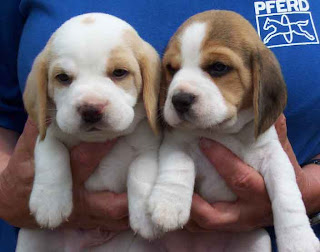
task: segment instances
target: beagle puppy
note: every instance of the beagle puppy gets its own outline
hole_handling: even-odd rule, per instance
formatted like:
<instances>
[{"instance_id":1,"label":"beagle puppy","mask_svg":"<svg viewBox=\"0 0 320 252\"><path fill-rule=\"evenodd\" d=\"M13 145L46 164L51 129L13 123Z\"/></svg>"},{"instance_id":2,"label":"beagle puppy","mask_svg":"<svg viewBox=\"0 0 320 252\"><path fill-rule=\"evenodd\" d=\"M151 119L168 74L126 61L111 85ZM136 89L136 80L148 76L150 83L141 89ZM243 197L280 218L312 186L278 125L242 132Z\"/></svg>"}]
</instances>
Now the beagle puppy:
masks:
<instances>
[{"instance_id":1,"label":"beagle puppy","mask_svg":"<svg viewBox=\"0 0 320 252\"><path fill-rule=\"evenodd\" d=\"M285 108L287 96L285 83L282 76L280 66L272 52L264 45L250 23L238 14L228 11L207 11L191 17L181 26L170 40L163 58L163 73L164 77L160 100L164 120L167 127L160 149L158 176L150 197L148 208L154 223L164 231L178 230L185 225L189 218L193 192L197 192L206 200L211 203L218 201L235 201L236 197L199 149L198 144L200 137L210 138L223 144L245 162L261 173L264 179L272 205L274 224L279 251L302 252L315 252L320 250L318 240L311 228L296 180L294 170L279 141L274 125L275 121ZM266 232L262 230L239 234L212 232L209 236L204 234L206 241L215 241L204 251L270 251L270 241ZM205 244L198 235L198 242Z\"/></svg>"},{"instance_id":2,"label":"beagle puppy","mask_svg":"<svg viewBox=\"0 0 320 252\"><path fill-rule=\"evenodd\" d=\"M104 158L86 183L86 188L91 191L108 190L117 193L128 192L130 220L131 228L143 236L155 232L150 219L146 214L146 203L157 173L160 136L155 135L158 131L157 121L158 105L158 97L161 73L161 63L158 55L152 46L140 38L136 31L126 22L111 15L99 13L88 13L70 19L55 31L41 53L37 56L27 80L26 88L23 97L26 109L29 115L38 124L39 134L35 148L35 176L29 204L31 213L41 227L53 229L57 227L68 218L73 209L72 186L69 149L81 142L102 142L121 136L109 154ZM24 229L20 232L17 251L64 251L63 243L52 237L60 237L56 231L32 230ZM55 240L54 244L49 242Z\"/></svg>"}]
</instances>

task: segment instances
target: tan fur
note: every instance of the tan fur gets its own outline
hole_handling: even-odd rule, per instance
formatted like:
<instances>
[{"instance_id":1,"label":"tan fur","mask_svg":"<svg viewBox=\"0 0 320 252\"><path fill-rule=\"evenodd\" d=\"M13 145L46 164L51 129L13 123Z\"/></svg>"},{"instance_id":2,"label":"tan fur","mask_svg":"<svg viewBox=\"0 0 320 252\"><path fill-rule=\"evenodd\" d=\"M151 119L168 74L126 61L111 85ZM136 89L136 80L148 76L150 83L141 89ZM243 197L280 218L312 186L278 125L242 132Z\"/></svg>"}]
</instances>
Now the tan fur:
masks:
<instances>
[{"instance_id":1,"label":"tan fur","mask_svg":"<svg viewBox=\"0 0 320 252\"><path fill-rule=\"evenodd\" d=\"M160 86L161 74L161 64L160 59L156 51L147 43L139 39L138 35L132 31L128 31L124 36L126 41L128 41L132 47L134 54L135 52L139 63L142 78L143 92L143 99L147 116L150 126L155 134L159 133L158 110L159 90Z\"/></svg>"},{"instance_id":2,"label":"tan fur","mask_svg":"<svg viewBox=\"0 0 320 252\"><path fill-rule=\"evenodd\" d=\"M206 43L203 45L202 52L201 65L203 69L214 62L222 62L227 65L232 67L234 69L225 76L221 77L213 78L207 73L208 77L212 79L217 86L227 102L227 106L234 108L235 107L239 109L243 103L243 97L250 91L251 83L250 69L246 68L242 59L239 55L232 50L226 47L216 45L212 47L212 43Z\"/></svg>"},{"instance_id":3,"label":"tan fur","mask_svg":"<svg viewBox=\"0 0 320 252\"><path fill-rule=\"evenodd\" d=\"M163 107L167 90L172 79L166 67L169 63L178 70L181 66L180 45L179 39L186 28L195 22L206 23L207 27L206 35L202 43L201 54L201 67L204 69L211 64L218 61L232 67L232 71L222 77L212 78L214 82L220 90L226 101L229 108L236 107L238 111L252 107L254 108L255 120L255 133L256 137L260 135L273 124L284 109L286 102L286 90L279 64L271 51L265 47L254 29L248 21L238 14L230 11L206 11L190 18L183 24L179 28L170 40L163 58L163 81L161 85L160 100L161 107Z\"/></svg>"},{"instance_id":4,"label":"tan fur","mask_svg":"<svg viewBox=\"0 0 320 252\"><path fill-rule=\"evenodd\" d=\"M25 107L28 113L32 120L36 122L38 127L39 133L41 140L45 138L47 126L46 123L47 116L48 98L47 88L48 78L47 74L48 72L48 65L49 41L48 43L41 53L37 57L35 60L30 73L28 76L26 87L23 95L23 99Z\"/></svg>"},{"instance_id":5,"label":"tan fur","mask_svg":"<svg viewBox=\"0 0 320 252\"><path fill-rule=\"evenodd\" d=\"M142 84L142 80L141 76L138 62L136 58L128 47L121 45L111 51L107 60L107 68L106 72L109 77L118 85L122 87L123 89L128 90L132 88L134 85L137 90L137 94L141 92ZM129 73L125 78L121 79L114 78L111 73L116 69L126 69Z\"/></svg>"},{"instance_id":6,"label":"tan fur","mask_svg":"<svg viewBox=\"0 0 320 252\"><path fill-rule=\"evenodd\" d=\"M86 17L82 20L83 25L84 24L91 24L95 22L95 18L94 18L90 16Z\"/></svg>"}]
</instances>

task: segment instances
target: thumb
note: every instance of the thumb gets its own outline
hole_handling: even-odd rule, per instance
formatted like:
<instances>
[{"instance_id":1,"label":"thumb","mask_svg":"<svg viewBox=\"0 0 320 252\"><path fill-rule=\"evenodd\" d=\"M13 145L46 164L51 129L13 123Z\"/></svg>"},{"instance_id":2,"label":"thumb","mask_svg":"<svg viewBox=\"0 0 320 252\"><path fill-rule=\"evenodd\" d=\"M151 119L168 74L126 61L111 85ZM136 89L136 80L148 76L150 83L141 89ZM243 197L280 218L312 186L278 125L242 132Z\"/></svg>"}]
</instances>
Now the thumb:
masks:
<instances>
[{"instance_id":1,"label":"thumb","mask_svg":"<svg viewBox=\"0 0 320 252\"><path fill-rule=\"evenodd\" d=\"M213 165L216 170L219 174L225 181L229 188L241 198L247 199L251 199L255 195L260 195L265 193L265 186L263 178L259 173L245 163L240 159L233 153L228 149L219 143L208 139L204 138L200 140L200 146L202 151Z\"/></svg>"},{"instance_id":2,"label":"thumb","mask_svg":"<svg viewBox=\"0 0 320 252\"><path fill-rule=\"evenodd\" d=\"M275 124L275 126L278 136L279 140L283 147L286 143L287 139L287 130L286 119L284 115L285 114L281 114L277 120Z\"/></svg>"},{"instance_id":3,"label":"thumb","mask_svg":"<svg viewBox=\"0 0 320 252\"><path fill-rule=\"evenodd\" d=\"M193 199L191 210L191 216L192 220L196 222L199 226L205 229L215 229L226 228L227 225L231 225L236 222L239 218L240 214L240 209L237 202L217 202L213 204L210 204L204 200L198 195L194 194Z\"/></svg>"},{"instance_id":4,"label":"thumb","mask_svg":"<svg viewBox=\"0 0 320 252\"><path fill-rule=\"evenodd\" d=\"M102 158L107 155L107 154L112 148L116 141L117 140L112 140L104 143L82 143L72 149L70 155L70 159L73 177L75 183L83 183L91 175L94 170L99 164Z\"/></svg>"}]
</instances>

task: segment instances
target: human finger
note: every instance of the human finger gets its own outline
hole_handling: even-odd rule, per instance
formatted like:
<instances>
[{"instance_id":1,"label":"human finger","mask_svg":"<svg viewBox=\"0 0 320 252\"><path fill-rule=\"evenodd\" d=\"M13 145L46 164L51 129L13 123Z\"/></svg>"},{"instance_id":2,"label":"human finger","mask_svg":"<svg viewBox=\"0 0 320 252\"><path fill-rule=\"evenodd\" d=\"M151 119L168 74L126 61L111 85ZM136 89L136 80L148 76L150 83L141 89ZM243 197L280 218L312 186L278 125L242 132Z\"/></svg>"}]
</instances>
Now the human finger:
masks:
<instances>
[{"instance_id":1,"label":"human finger","mask_svg":"<svg viewBox=\"0 0 320 252\"><path fill-rule=\"evenodd\" d=\"M116 220L118 220L128 216L128 201L126 193L118 194L113 193L105 191L99 192L85 192L84 200L88 207L88 211L93 215L97 217L104 217Z\"/></svg>"},{"instance_id":2,"label":"human finger","mask_svg":"<svg viewBox=\"0 0 320 252\"><path fill-rule=\"evenodd\" d=\"M202 199L199 195L195 194L193 197L193 201L191 209L191 219L195 222L191 223L190 227L196 230L195 223L204 229L202 231L215 229L216 230L227 230L239 220L240 214L240 208L236 202L218 202L212 205Z\"/></svg>"},{"instance_id":3,"label":"human finger","mask_svg":"<svg viewBox=\"0 0 320 252\"><path fill-rule=\"evenodd\" d=\"M76 146L71 150L70 159L73 177L75 183L81 184L85 182L87 178L91 175L94 170L99 164L102 158L106 156L107 154L112 148L116 141L117 140L111 140L113 141L108 141L104 143L81 143L80 145Z\"/></svg>"},{"instance_id":4,"label":"human finger","mask_svg":"<svg viewBox=\"0 0 320 252\"><path fill-rule=\"evenodd\" d=\"M263 178L260 174L251 167L246 164L228 149L220 144L214 141L204 138L200 140L200 145L201 149L211 163L225 181L231 190L240 197L250 199L256 195L266 194L266 190Z\"/></svg>"}]
</instances>

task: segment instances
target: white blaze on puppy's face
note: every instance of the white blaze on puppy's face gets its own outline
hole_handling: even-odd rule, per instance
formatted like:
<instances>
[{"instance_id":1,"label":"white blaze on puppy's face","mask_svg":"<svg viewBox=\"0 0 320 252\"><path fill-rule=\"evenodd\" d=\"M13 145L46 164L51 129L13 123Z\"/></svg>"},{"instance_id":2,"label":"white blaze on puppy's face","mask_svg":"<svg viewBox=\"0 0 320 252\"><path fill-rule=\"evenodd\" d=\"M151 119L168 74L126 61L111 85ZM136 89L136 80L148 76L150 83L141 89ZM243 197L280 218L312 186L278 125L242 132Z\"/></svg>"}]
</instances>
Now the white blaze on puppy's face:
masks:
<instances>
[{"instance_id":1,"label":"white blaze on puppy's face","mask_svg":"<svg viewBox=\"0 0 320 252\"><path fill-rule=\"evenodd\" d=\"M225 121L230 115L227 105L225 103L224 98L219 89L211 78L205 73L201 67L202 53L202 49L207 30L207 24L195 22L185 29L179 39L181 46L181 66L179 71L174 76L170 84L164 109L164 115L166 122L172 126L181 126L203 128L207 128ZM188 112L187 113L179 114L172 103L172 97L182 93L194 95L194 100Z\"/></svg>"},{"instance_id":2,"label":"white blaze on puppy's face","mask_svg":"<svg viewBox=\"0 0 320 252\"><path fill-rule=\"evenodd\" d=\"M51 42L51 57L49 69L49 81L48 85L49 95L53 100L57 108L56 120L58 125L64 132L72 134L79 132L88 132L97 130L104 131L119 132L127 129L132 122L134 117L134 107L137 101L141 88L141 79L139 65L130 47L125 40L124 36L129 33L135 33L132 27L123 21L117 18L107 15L89 14L73 18L65 23L56 32ZM98 113L102 112L102 119L93 124L83 122L80 111L84 106L89 106L99 108ZM66 83L59 81L59 74L66 74L70 79L70 83ZM118 69L118 73L125 75L118 77L113 75L113 71Z\"/></svg>"},{"instance_id":3,"label":"white blaze on puppy's face","mask_svg":"<svg viewBox=\"0 0 320 252\"><path fill-rule=\"evenodd\" d=\"M202 43L205 37L206 33L206 24L204 23L194 23L188 27L183 33L180 39L181 46L182 66L185 67L193 67L197 68L198 67L200 62L201 52Z\"/></svg>"}]
</instances>

